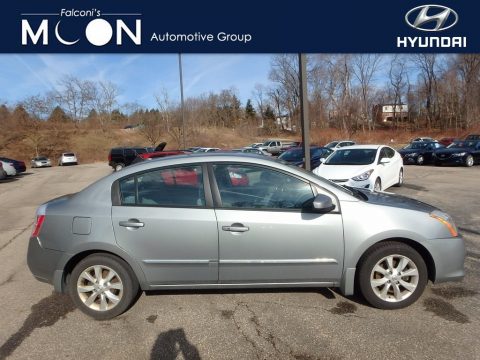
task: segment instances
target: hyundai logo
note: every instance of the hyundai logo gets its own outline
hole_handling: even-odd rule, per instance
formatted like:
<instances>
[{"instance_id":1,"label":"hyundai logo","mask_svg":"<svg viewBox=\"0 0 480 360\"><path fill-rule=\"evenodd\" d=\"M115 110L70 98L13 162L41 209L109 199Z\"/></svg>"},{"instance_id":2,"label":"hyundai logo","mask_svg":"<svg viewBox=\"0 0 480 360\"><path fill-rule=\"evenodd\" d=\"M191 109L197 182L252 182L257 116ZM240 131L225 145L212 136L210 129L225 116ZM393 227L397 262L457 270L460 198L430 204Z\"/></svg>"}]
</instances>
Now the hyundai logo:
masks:
<instances>
[{"instance_id":1,"label":"hyundai logo","mask_svg":"<svg viewBox=\"0 0 480 360\"><path fill-rule=\"evenodd\" d=\"M447 7L440 5L422 5L414 8L407 12L405 19L408 25L414 29L433 32L434 31L442 31L453 27L458 21L458 14L453 10Z\"/></svg>"}]
</instances>

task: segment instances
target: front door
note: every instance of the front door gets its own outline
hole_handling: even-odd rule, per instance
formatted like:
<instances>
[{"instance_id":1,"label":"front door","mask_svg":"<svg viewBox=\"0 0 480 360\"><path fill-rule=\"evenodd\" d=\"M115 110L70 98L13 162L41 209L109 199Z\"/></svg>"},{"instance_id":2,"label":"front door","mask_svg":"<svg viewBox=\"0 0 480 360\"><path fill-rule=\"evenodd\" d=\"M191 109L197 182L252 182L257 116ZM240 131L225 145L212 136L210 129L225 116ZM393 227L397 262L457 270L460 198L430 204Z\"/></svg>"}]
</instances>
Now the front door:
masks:
<instances>
[{"instance_id":1,"label":"front door","mask_svg":"<svg viewBox=\"0 0 480 360\"><path fill-rule=\"evenodd\" d=\"M206 207L204 184L204 173L201 165L187 165L178 167L157 169L120 179L119 188L121 195L121 205L112 207L112 221L118 245L138 261L142 267L150 285L159 285L195 283L216 283L218 279L218 240L217 223L214 210Z\"/></svg>"},{"instance_id":2,"label":"front door","mask_svg":"<svg viewBox=\"0 0 480 360\"><path fill-rule=\"evenodd\" d=\"M212 166L218 192L216 196L220 198L216 211L219 235L219 283L276 283L338 282L342 274L344 249L342 219L339 211L323 214L314 213L305 209L314 196L314 191L309 183L301 179L267 167L237 164L217 164Z\"/></svg>"}]
</instances>

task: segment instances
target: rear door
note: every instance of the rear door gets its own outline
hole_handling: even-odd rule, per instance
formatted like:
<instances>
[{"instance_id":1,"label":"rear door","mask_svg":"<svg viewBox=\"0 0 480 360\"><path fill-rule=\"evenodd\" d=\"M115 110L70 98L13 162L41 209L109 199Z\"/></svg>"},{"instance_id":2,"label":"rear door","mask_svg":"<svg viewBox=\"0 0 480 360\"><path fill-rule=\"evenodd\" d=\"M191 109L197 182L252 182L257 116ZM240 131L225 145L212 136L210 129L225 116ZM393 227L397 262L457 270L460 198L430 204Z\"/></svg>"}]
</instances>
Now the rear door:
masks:
<instances>
[{"instance_id":1,"label":"rear door","mask_svg":"<svg viewBox=\"0 0 480 360\"><path fill-rule=\"evenodd\" d=\"M211 196L205 194L205 167L199 164L160 168L128 176L118 181L119 202L112 207L112 223L118 245L138 261L142 268L150 285L213 283L218 282L218 234L215 213L211 205Z\"/></svg>"},{"instance_id":2,"label":"rear door","mask_svg":"<svg viewBox=\"0 0 480 360\"><path fill-rule=\"evenodd\" d=\"M327 214L312 213L305 209L306 204L313 199L315 191L308 182L296 177L268 167L245 164L235 164L220 163L212 165L210 174L213 179L214 196L217 205L215 210L218 222L219 240L219 282L235 284L242 283L260 283L264 284L338 282L342 273L344 248L342 219L339 209ZM232 174L239 174L247 179L241 182L233 180Z\"/></svg>"}]
</instances>

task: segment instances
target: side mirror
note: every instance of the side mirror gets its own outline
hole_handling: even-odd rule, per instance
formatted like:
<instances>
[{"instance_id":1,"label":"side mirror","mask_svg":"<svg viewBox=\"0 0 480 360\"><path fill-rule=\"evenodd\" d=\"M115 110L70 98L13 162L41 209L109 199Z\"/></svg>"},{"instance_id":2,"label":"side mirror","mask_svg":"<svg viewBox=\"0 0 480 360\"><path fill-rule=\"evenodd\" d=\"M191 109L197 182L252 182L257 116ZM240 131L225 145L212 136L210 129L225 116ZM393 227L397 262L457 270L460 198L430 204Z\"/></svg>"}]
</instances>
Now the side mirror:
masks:
<instances>
[{"instance_id":1,"label":"side mirror","mask_svg":"<svg viewBox=\"0 0 480 360\"><path fill-rule=\"evenodd\" d=\"M332 199L328 196L323 194L319 194L313 199L312 210L315 212L322 213L326 213L331 211L334 210L335 206L332 201Z\"/></svg>"},{"instance_id":2,"label":"side mirror","mask_svg":"<svg viewBox=\"0 0 480 360\"><path fill-rule=\"evenodd\" d=\"M391 162L391 159L389 158L383 158L380 160L380 164L387 164Z\"/></svg>"}]
</instances>

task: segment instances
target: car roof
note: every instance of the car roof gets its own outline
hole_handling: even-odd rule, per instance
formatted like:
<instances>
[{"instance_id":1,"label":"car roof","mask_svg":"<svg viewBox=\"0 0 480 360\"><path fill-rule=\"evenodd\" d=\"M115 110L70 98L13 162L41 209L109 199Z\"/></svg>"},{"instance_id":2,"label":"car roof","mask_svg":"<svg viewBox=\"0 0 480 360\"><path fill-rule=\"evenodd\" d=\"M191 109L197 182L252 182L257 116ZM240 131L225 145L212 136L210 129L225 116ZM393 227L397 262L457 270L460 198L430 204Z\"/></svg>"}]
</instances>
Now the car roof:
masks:
<instances>
[{"instance_id":1,"label":"car roof","mask_svg":"<svg viewBox=\"0 0 480 360\"><path fill-rule=\"evenodd\" d=\"M337 151L347 149L378 149L378 148L386 146L389 147L388 145L380 145L376 144L368 145L363 144L365 145L354 145L342 147L338 149L337 150Z\"/></svg>"}]
</instances>

